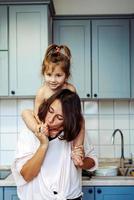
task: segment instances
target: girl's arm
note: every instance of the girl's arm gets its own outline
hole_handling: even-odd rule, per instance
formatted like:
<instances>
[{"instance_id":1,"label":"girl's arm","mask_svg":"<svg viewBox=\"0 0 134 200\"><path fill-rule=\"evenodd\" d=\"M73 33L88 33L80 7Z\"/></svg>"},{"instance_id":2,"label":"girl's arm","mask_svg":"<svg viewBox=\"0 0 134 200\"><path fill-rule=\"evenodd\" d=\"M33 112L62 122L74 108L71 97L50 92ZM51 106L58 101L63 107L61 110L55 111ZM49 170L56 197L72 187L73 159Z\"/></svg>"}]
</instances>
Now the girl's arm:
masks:
<instances>
[{"instance_id":1,"label":"girl's arm","mask_svg":"<svg viewBox=\"0 0 134 200\"><path fill-rule=\"evenodd\" d=\"M77 167L79 167L83 169L90 169L94 167L95 165L95 161L92 157L88 156L85 156L85 154L84 149L82 144L81 146L77 147L74 148L72 152L72 158L74 159L78 157L81 158L82 162L77 164Z\"/></svg>"},{"instance_id":2,"label":"girl's arm","mask_svg":"<svg viewBox=\"0 0 134 200\"><path fill-rule=\"evenodd\" d=\"M22 118L24 121L26 125L33 133L38 132L40 126L39 126L41 122L40 121L37 115L38 113L39 106L41 105L43 99L42 98L42 89L41 87L37 93L35 100L35 104L34 113L32 110L28 109L24 110L22 113Z\"/></svg>"},{"instance_id":3,"label":"girl's arm","mask_svg":"<svg viewBox=\"0 0 134 200\"><path fill-rule=\"evenodd\" d=\"M39 132L39 129L40 125L35 116L33 111L28 109L26 111L25 109L22 113L22 117L26 125L33 133L38 132Z\"/></svg>"},{"instance_id":4,"label":"girl's arm","mask_svg":"<svg viewBox=\"0 0 134 200\"><path fill-rule=\"evenodd\" d=\"M40 170L45 157L46 151L47 153L48 143L49 143L48 140L47 136L45 134L37 133L36 134L37 137L40 141L40 145L33 157L26 162L23 166L20 172L24 179L28 182L32 180L33 178L37 176ZM46 132L48 132L47 125L46 127Z\"/></svg>"},{"instance_id":5,"label":"girl's arm","mask_svg":"<svg viewBox=\"0 0 134 200\"><path fill-rule=\"evenodd\" d=\"M78 148L80 147L81 149L81 145L83 147L84 140L85 134L85 120L83 119L82 123L82 127L78 135L73 142L72 149L79 147ZM82 157L78 156L79 155L74 155L72 158L75 165L75 166L79 166L78 167L83 165L83 162Z\"/></svg>"}]
</instances>

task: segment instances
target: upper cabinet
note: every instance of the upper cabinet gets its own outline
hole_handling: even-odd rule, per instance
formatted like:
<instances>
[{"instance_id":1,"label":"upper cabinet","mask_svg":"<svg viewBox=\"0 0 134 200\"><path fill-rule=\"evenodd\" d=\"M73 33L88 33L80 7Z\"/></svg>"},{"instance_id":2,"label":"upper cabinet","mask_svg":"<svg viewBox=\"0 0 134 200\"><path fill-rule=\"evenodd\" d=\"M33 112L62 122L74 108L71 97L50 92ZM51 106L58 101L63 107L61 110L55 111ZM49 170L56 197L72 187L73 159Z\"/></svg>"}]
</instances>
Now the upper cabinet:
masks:
<instances>
[{"instance_id":1,"label":"upper cabinet","mask_svg":"<svg viewBox=\"0 0 134 200\"><path fill-rule=\"evenodd\" d=\"M37 90L41 84L41 75L40 75L42 60L46 49L48 45L48 10L47 6L43 5L36 6L28 5L26 6L10 6L9 9L9 66L10 70L9 81L10 88L9 89L9 95L24 96L35 95Z\"/></svg>"},{"instance_id":2,"label":"upper cabinet","mask_svg":"<svg viewBox=\"0 0 134 200\"><path fill-rule=\"evenodd\" d=\"M96 20L92 22L92 81L93 97L104 98L129 98L130 96L130 71L129 48L129 20L119 20L115 19L117 20Z\"/></svg>"},{"instance_id":3,"label":"upper cabinet","mask_svg":"<svg viewBox=\"0 0 134 200\"><path fill-rule=\"evenodd\" d=\"M0 65L1 63L0 72L0 96L23 96L21 97L27 96L31 97L35 96L38 89L42 83L41 71L42 63L43 58L47 47L52 41L52 15L54 11L52 1L48 0L43 0L37 3L37 2L29 0L27 2L19 1L9 1L5 0L6 6L1 5L0 8Z\"/></svg>"},{"instance_id":4,"label":"upper cabinet","mask_svg":"<svg viewBox=\"0 0 134 200\"><path fill-rule=\"evenodd\" d=\"M54 23L54 42L60 44L65 44L69 46L72 52L73 61L72 62L72 74L73 82L76 87L79 94L81 98L85 98L89 97L94 98L130 98L130 71L129 48L129 20L118 19L109 19L105 20L101 19L97 20L60 20L56 19Z\"/></svg>"},{"instance_id":5,"label":"upper cabinet","mask_svg":"<svg viewBox=\"0 0 134 200\"><path fill-rule=\"evenodd\" d=\"M131 97L134 98L134 19L132 19L131 22Z\"/></svg>"},{"instance_id":6,"label":"upper cabinet","mask_svg":"<svg viewBox=\"0 0 134 200\"><path fill-rule=\"evenodd\" d=\"M90 42L91 44L90 37L90 21L88 20L57 20L59 21L54 21L54 43L67 45L70 49L72 54L71 67L71 76L69 81L70 81L74 84L77 89L77 91L81 98L91 97L91 67L90 69L91 63L91 53Z\"/></svg>"},{"instance_id":7,"label":"upper cabinet","mask_svg":"<svg viewBox=\"0 0 134 200\"><path fill-rule=\"evenodd\" d=\"M6 27L8 27L7 23L8 25L7 20L7 6L0 6L0 51L3 50L7 50L8 48L8 28Z\"/></svg>"},{"instance_id":8,"label":"upper cabinet","mask_svg":"<svg viewBox=\"0 0 134 200\"><path fill-rule=\"evenodd\" d=\"M0 95L2 96L6 96L8 93L8 51L0 51Z\"/></svg>"}]
</instances>

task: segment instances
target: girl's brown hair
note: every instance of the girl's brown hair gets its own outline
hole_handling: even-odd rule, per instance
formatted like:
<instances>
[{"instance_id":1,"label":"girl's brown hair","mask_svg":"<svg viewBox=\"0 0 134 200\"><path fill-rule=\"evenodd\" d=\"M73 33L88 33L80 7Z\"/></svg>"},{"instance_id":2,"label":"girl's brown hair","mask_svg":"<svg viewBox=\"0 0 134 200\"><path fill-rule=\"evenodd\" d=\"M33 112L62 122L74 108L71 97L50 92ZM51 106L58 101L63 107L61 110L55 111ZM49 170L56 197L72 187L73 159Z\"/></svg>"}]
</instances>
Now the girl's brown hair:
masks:
<instances>
[{"instance_id":1,"label":"girl's brown hair","mask_svg":"<svg viewBox=\"0 0 134 200\"><path fill-rule=\"evenodd\" d=\"M62 71L63 70L66 76L67 79L70 75L70 65L71 53L69 48L65 45L59 45L53 44L49 46L48 46L42 65L42 70L41 72L44 77L44 73L49 69L49 65L51 62L57 64L55 65L59 65L59 63L62 67Z\"/></svg>"},{"instance_id":2,"label":"girl's brown hair","mask_svg":"<svg viewBox=\"0 0 134 200\"><path fill-rule=\"evenodd\" d=\"M48 111L51 104L57 99L61 102L63 115L64 120L63 121L63 134L60 138L67 141L71 141L75 139L78 135L81 129L82 125L83 117L81 111L81 104L79 96L75 93L67 89L63 89L57 92L53 95L46 101L46 100L43 102L39 108L39 114L38 112L39 119L43 122L44 122Z\"/></svg>"}]
</instances>

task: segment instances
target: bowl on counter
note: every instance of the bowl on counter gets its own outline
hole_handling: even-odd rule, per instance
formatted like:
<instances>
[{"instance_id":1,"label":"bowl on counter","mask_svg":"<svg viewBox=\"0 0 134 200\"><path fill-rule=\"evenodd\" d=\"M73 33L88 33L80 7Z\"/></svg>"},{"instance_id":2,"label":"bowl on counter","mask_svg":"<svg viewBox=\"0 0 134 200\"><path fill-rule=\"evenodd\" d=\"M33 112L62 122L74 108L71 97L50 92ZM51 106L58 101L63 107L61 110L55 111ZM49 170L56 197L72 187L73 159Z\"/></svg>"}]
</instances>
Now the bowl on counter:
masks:
<instances>
[{"instance_id":1,"label":"bowl on counter","mask_svg":"<svg viewBox=\"0 0 134 200\"><path fill-rule=\"evenodd\" d=\"M96 171L95 169L95 176L117 176L118 174L118 167L116 166L101 166L103 167L99 167Z\"/></svg>"},{"instance_id":2,"label":"bowl on counter","mask_svg":"<svg viewBox=\"0 0 134 200\"><path fill-rule=\"evenodd\" d=\"M6 179L11 173L11 170L9 169L0 169L0 180Z\"/></svg>"}]
</instances>

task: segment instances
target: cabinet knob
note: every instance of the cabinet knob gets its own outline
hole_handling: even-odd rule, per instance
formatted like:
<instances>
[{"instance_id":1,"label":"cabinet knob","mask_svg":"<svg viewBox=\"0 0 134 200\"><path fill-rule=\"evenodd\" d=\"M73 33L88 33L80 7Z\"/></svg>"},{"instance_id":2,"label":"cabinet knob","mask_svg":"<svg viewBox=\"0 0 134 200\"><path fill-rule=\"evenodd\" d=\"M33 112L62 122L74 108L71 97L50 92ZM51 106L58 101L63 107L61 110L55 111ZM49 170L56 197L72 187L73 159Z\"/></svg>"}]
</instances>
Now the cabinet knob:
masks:
<instances>
[{"instance_id":1,"label":"cabinet knob","mask_svg":"<svg viewBox=\"0 0 134 200\"><path fill-rule=\"evenodd\" d=\"M102 192L101 189L97 189L97 193L100 194Z\"/></svg>"},{"instance_id":2,"label":"cabinet knob","mask_svg":"<svg viewBox=\"0 0 134 200\"><path fill-rule=\"evenodd\" d=\"M15 91L11 91L11 94L14 95L15 95Z\"/></svg>"},{"instance_id":3,"label":"cabinet knob","mask_svg":"<svg viewBox=\"0 0 134 200\"><path fill-rule=\"evenodd\" d=\"M97 97L97 94L95 92L94 97Z\"/></svg>"},{"instance_id":4,"label":"cabinet knob","mask_svg":"<svg viewBox=\"0 0 134 200\"><path fill-rule=\"evenodd\" d=\"M90 97L90 94L88 92L87 97Z\"/></svg>"},{"instance_id":5,"label":"cabinet knob","mask_svg":"<svg viewBox=\"0 0 134 200\"><path fill-rule=\"evenodd\" d=\"M94 192L92 191L94 190L90 189L88 191L90 194Z\"/></svg>"}]
</instances>

